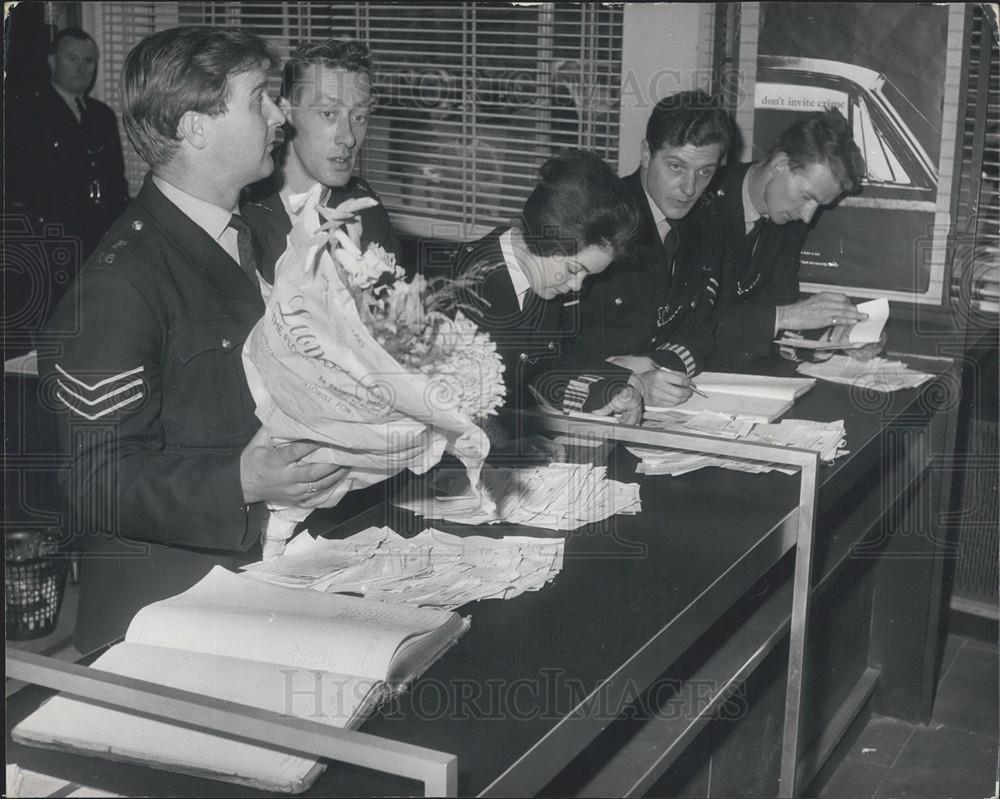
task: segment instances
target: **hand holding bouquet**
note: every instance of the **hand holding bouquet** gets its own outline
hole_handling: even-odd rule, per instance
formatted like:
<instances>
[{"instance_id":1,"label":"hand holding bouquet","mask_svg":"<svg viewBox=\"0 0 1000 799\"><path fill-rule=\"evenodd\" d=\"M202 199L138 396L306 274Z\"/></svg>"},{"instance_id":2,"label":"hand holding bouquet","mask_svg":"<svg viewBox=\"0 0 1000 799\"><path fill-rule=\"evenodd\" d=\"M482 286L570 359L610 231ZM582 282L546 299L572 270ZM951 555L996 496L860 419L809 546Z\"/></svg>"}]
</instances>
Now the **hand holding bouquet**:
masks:
<instances>
[{"instance_id":1,"label":"hand holding bouquet","mask_svg":"<svg viewBox=\"0 0 1000 799\"><path fill-rule=\"evenodd\" d=\"M419 275L407 284L393 257L374 244L361 252L355 214L375 200L350 200L332 210L320 206L321 186L315 186L289 236L289 247L276 264L275 282L268 295L265 314L251 332L242 351L248 382L257 405L257 416L275 441L306 440L323 444L310 458L349 467L349 475L328 501L332 507L350 490L377 483L407 468L421 474L436 464L447 448L465 464L471 484L478 485L480 469L490 447L474 418L494 412L503 399L502 362L491 340L459 312L448 315L448 289L434 291ZM265 538L265 558L279 553L297 523L311 512L305 508L273 507Z\"/></svg>"}]
</instances>

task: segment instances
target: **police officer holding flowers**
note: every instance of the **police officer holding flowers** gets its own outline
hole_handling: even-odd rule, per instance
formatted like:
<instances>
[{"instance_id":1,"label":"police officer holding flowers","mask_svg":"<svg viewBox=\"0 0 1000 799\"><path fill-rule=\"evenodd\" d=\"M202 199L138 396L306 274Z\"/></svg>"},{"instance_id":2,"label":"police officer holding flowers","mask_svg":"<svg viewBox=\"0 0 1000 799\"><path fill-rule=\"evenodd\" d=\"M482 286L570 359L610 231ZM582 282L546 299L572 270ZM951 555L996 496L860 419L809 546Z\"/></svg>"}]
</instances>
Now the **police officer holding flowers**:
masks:
<instances>
[{"instance_id":1,"label":"police officer holding flowers","mask_svg":"<svg viewBox=\"0 0 1000 799\"><path fill-rule=\"evenodd\" d=\"M274 133L285 117L267 94L265 73L276 61L266 43L249 33L202 28L176 28L147 36L128 55L123 74L124 118L127 135L151 169L136 200L114 224L81 273L77 304L72 291L57 308L40 351L41 376L58 418L60 444L68 459L64 483L72 507L71 531L85 537L75 644L85 652L122 635L135 612L147 603L186 590L217 564L231 567L254 560L268 504L320 506L343 476L336 465L301 462L316 446L298 441L278 447L260 430L241 364L241 344L264 311L257 278L258 251L251 232L236 211L240 190L271 173Z\"/></svg>"}]
</instances>

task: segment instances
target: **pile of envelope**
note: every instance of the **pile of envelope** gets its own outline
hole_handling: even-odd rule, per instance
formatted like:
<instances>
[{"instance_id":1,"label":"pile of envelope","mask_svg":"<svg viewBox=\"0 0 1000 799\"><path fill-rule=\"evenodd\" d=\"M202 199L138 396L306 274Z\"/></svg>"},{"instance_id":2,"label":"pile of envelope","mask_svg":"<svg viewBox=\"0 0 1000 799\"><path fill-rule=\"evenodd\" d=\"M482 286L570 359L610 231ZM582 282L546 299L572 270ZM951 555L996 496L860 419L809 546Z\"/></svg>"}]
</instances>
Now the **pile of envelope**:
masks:
<instances>
[{"instance_id":1,"label":"pile of envelope","mask_svg":"<svg viewBox=\"0 0 1000 799\"><path fill-rule=\"evenodd\" d=\"M878 357L865 361L857 360L845 355L835 355L826 361L818 363L802 363L796 368L800 373L832 382L853 385L861 388L883 392L888 392L908 388L915 388L931 378L931 374L910 369L904 362Z\"/></svg>"},{"instance_id":2,"label":"pile of envelope","mask_svg":"<svg viewBox=\"0 0 1000 799\"><path fill-rule=\"evenodd\" d=\"M389 527L372 527L343 540L315 538L305 531L290 541L282 556L245 567L248 576L280 585L325 591L360 594L375 600L453 609L472 601L491 598L510 599L526 591L539 590L561 571L565 541L561 538L457 536L429 528L409 539L402 538Z\"/></svg>"},{"instance_id":3,"label":"pile of envelope","mask_svg":"<svg viewBox=\"0 0 1000 799\"><path fill-rule=\"evenodd\" d=\"M777 424L753 423L709 412L704 412L680 427L686 430L736 440L813 450L819 453L822 461L828 463L847 452L842 449L846 443L844 422L840 420L833 422L820 422L808 420L784 420ZM636 471L646 474L663 474L675 476L710 466L752 473L764 473L776 470L790 475L797 470L779 464L680 450L628 445L629 451L641 460Z\"/></svg>"},{"instance_id":4,"label":"pile of envelope","mask_svg":"<svg viewBox=\"0 0 1000 799\"><path fill-rule=\"evenodd\" d=\"M556 530L574 530L585 525L598 522L617 514L635 514L641 510L638 484L617 482L606 478L606 467L589 464L555 463L536 467L487 467L483 469L481 486L478 490L470 487L463 471L438 469L427 479L411 483L404 492L393 500L393 504L427 518L442 519L473 525L500 522Z\"/></svg>"}]
</instances>

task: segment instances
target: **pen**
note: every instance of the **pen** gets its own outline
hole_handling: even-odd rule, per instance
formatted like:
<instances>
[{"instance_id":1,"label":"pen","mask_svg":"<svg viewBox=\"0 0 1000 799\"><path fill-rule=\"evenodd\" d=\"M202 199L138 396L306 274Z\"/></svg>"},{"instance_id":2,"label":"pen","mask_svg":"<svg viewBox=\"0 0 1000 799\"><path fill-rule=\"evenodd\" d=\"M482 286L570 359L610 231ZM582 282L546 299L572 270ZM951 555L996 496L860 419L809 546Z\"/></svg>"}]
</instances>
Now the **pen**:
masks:
<instances>
[{"instance_id":1,"label":"pen","mask_svg":"<svg viewBox=\"0 0 1000 799\"><path fill-rule=\"evenodd\" d=\"M705 398L710 398L708 394L699 389L695 383L692 380L689 384L693 392ZM673 372L675 371L663 366L656 367L662 371Z\"/></svg>"}]
</instances>

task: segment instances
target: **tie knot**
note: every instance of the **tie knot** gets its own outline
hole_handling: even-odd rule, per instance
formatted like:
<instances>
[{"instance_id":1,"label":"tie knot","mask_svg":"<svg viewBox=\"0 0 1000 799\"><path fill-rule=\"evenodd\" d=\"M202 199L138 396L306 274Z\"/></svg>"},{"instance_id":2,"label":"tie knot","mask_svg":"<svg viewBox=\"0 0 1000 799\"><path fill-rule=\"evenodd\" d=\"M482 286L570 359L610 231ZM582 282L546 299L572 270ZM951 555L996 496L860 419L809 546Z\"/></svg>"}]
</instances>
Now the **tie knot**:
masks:
<instances>
[{"instance_id":1,"label":"tie knot","mask_svg":"<svg viewBox=\"0 0 1000 799\"><path fill-rule=\"evenodd\" d=\"M238 235L250 235L250 228L240 214L232 214L231 219L227 225L236 231Z\"/></svg>"}]
</instances>

